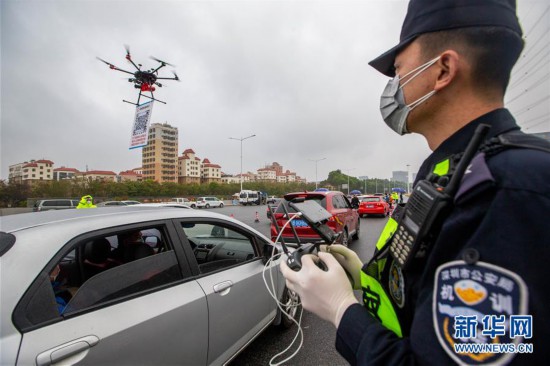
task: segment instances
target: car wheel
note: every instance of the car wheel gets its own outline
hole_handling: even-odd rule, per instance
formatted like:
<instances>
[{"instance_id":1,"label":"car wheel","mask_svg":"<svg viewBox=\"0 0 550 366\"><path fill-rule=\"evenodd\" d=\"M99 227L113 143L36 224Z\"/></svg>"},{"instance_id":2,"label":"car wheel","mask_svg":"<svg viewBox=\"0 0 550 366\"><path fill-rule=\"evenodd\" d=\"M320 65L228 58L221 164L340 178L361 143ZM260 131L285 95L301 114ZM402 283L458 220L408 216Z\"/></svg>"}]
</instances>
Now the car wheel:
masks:
<instances>
[{"instance_id":1,"label":"car wheel","mask_svg":"<svg viewBox=\"0 0 550 366\"><path fill-rule=\"evenodd\" d=\"M193 209L197 208L196 207L195 203L194 205L193 203L190 207Z\"/></svg>"},{"instance_id":2,"label":"car wheel","mask_svg":"<svg viewBox=\"0 0 550 366\"><path fill-rule=\"evenodd\" d=\"M340 240L340 244L341 244L347 247L349 243L349 238L347 228L344 228L341 239Z\"/></svg>"},{"instance_id":3,"label":"car wheel","mask_svg":"<svg viewBox=\"0 0 550 366\"><path fill-rule=\"evenodd\" d=\"M220 203L219 207L222 208L224 207L224 204L222 203Z\"/></svg>"},{"instance_id":4,"label":"car wheel","mask_svg":"<svg viewBox=\"0 0 550 366\"><path fill-rule=\"evenodd\" d=\"M287 314L281 312L281 320L280 327L283 329L287 329L292 327L295 323L293 319L297 322L301 310L301 306L300 299L296 292L289 290L285 285L280 303L281 301L281 307ZM281 311L279 308L278 310L280 313Z\"/></svg>"},{"instance_id":5,"label":"car wheel","mask_svg":"<svg viewBox=\"0 0 550 366\"><path fill-rule=\"evenodd\" d=\"M353 240L357 240L359 239L360 229L360 220L359 221L358 219L357 224L355 235L354 233L352 237Z\"/></svg>"},{"instance_id":6,"label":"car wheel","mask_svg":"<svg viewBox=\"0 0 550 366\"><path fill-rule=\"evenodd\" d=\"M205 205L205 209L206 207L207 209L211 207L210 206L208 203Z\"/></svg>"}]
</instances>

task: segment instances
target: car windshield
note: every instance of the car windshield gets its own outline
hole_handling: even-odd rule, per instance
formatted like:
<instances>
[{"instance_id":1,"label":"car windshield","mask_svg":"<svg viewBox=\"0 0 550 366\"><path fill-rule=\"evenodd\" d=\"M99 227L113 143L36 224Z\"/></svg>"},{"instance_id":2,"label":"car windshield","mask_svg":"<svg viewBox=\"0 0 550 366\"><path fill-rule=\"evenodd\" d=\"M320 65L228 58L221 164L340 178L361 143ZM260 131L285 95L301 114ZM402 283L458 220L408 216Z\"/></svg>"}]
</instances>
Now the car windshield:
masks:
<instances>
[{"instance_id":1,"label":"car windshield","mask_svg":"<svg viewBox=\"0 0 550 366\"><path fill-rule=\"evenodd\" d=\"M380 198L378 197L367 197L362 199L362 202L379 202L380 200Z\"/></svg>"}]
</instances>

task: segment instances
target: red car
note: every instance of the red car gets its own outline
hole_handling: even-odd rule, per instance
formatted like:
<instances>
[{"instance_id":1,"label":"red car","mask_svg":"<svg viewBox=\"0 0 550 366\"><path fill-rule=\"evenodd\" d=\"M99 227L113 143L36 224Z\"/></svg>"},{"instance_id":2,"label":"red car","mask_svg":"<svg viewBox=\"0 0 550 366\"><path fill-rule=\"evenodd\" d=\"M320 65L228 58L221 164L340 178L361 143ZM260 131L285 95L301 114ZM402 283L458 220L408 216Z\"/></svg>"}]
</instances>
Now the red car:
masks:
<instances>
[{"instance_id":1,"label":"red car","mask_svg":"<svg viewBox=\"0 0 550 366\"><path fill-rule=\"evenodd\" d=\"M295 213L293 209L289 207L288 202L297 197L303 197L307 200L314 200L333 215L328 222L329 227L337 233L343 233L337 241L344 245L348 245L350 238L358 240L360 229L360 222L358 214L356 210L352 209L350 202L342 192L334 191L329 191L319 192L299 192L286 194L274 214L278 226L281 228L286 224L287 220L284 216L283 204L290 214ZM296 231L296 233L302 243L313 242L319 242L321 239L319 235L313 231L306 222L300 219L294 219L292 223ZM289 224L285 229L282 235L286 243L291 243L296 241L291 228ZM271 237L274 242L277 237L278 233L276 228L272 222L271 227Z\"/></svg>"},{"instance_id":2,"label":"red car","mask_svg":"<svg viewBox=\"0 0 550 366\"><path fill-rule=\"evenodd\" d=\"M389 215L390 210L389 203L385 202L384 197L380 196L363 196L360 200L360 204L358 210L359 217L363 217L370 214L375 214L385 216Z\"/></svg>"}]
</instances>

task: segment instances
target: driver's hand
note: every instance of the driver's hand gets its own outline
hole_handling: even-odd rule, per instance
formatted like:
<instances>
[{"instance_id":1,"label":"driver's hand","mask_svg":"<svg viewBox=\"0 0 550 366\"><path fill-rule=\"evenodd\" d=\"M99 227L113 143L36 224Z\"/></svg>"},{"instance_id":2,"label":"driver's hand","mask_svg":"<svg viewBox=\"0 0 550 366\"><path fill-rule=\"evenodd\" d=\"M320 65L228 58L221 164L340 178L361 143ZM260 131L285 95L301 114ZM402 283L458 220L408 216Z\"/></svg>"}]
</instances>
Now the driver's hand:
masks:
<instances>
[{"instance_id":1,"label":"driver's hand","mask_svg":"<svg viewBox=\"0 0 550 366\"><path fill-rule=\"evenodd\" d=\"M340 244L334 244L330 245L320 245L320 251L329 253L333 255L334 257L347 273L352 284L352 288L355 290L361 290L361 275L360 273L363 266L362 262L354 251Z\"/></svg>"},{"instance_id":2,"label":"driver's hand","mask_svg":"<svg viewBox=\"0 0 550 366\"><path fill-rule=\"evenodd\" d=\"M345 311L349 306L358 302L354 295L350 282L343 268L331 254L319 252L319 259L324 262L328 269L324 271L315 264L313 255L306 255L302 257L302 268L298 271L294 271L288 267L285 260L281 261L280 268L282 273L286 280L286 284L289 289L296 292L300 297L304 308L314 313L325 320L330 321L337 328Z\"/></svg>"}]
</instances>

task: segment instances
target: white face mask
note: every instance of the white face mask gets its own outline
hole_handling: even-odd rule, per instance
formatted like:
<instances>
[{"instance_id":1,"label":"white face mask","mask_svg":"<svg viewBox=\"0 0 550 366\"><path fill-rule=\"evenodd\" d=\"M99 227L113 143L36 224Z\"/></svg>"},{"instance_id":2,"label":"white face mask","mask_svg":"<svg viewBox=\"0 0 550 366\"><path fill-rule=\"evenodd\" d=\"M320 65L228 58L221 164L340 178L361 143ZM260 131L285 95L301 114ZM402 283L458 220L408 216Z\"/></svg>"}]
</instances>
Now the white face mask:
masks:
<instances>
[{"instance_id":1,"label":"white face mask","mask_svg":"<svg viewBox=\"0 0 550 366\"><path fill-rule=\"evenodd\" d=\"M402 88L420 74L438 61L441 56L439 56L412 70L403 76L403 78L413 74L409 79L401 85L399 84L400 76L396 75L393 79L389 80L380 98L380 108L381 114L385 122L389 127L400 135L408 133L406 126L406 120L410 111L431 97L436 91L434 90L413 102L407 105L405 103Z\"/></svg>"}]
</instances>

